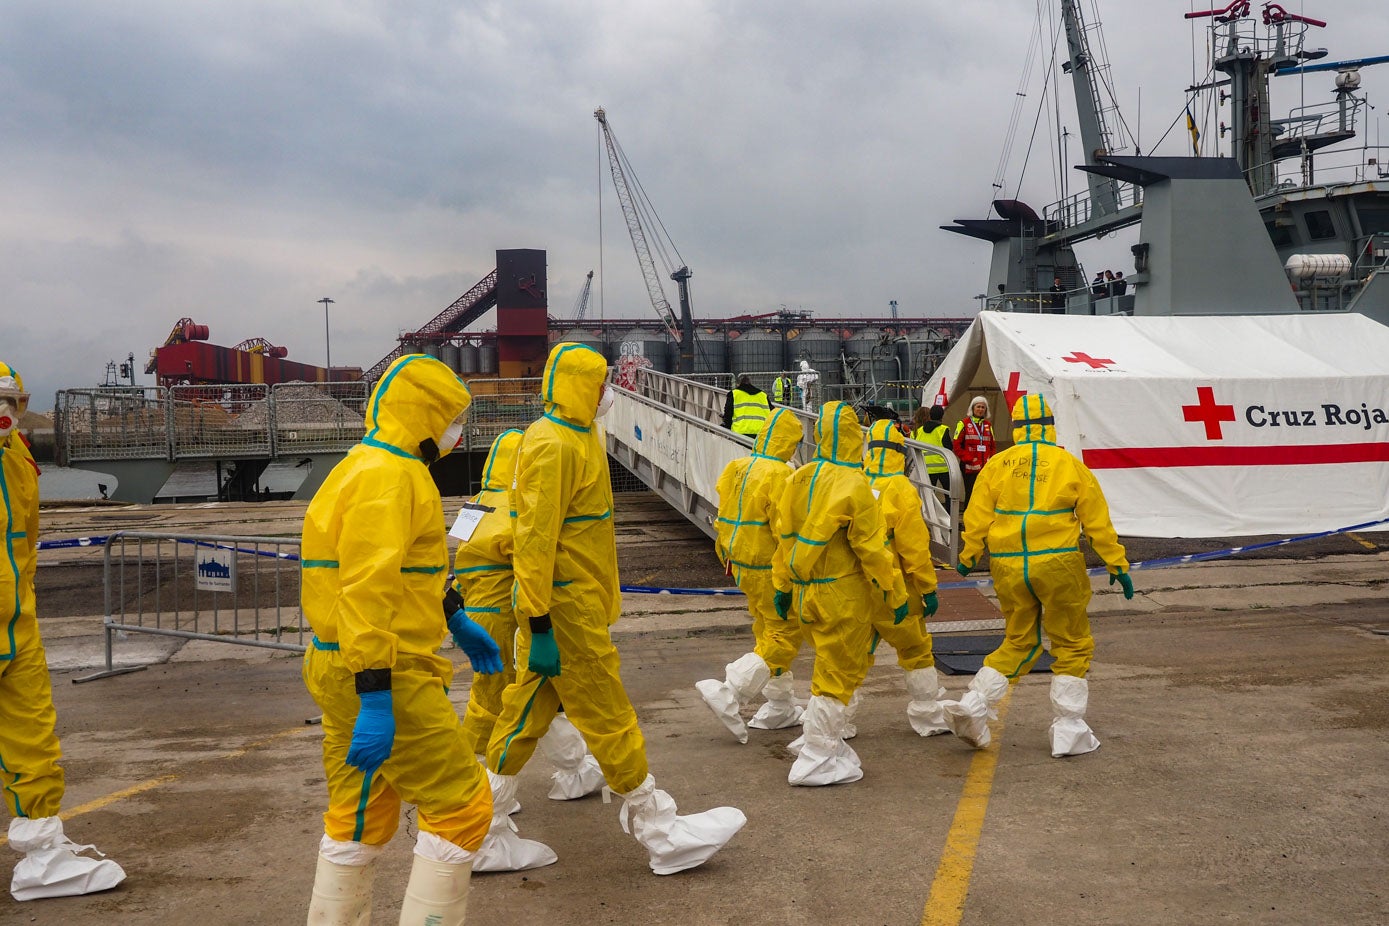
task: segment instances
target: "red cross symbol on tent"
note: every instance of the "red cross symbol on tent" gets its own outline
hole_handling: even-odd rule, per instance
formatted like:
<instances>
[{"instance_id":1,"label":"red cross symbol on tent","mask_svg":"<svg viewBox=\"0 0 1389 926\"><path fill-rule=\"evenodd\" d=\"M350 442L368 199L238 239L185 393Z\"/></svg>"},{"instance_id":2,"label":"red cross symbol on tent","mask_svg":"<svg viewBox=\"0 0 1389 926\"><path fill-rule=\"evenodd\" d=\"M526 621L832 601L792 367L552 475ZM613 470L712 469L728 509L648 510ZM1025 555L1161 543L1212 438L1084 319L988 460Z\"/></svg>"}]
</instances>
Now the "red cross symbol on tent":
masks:
<instances>
[{"instance_id":1,"label":"red cross symbol on tent","mask_svg":"<svg viewBox=\"0 0 1389 926\"><path fill-rule=\"evenodd\" d=\"M1083 352L1073 351L1071 356L1060 358L1067 362L1074 363L1085 363L1092 369L1101 369L1108 365L1114 364L1115 360L1104 358L1093 358Z\"/></svg>"},{"instance_id":2,"label":"red cross symbol on tent","mask_svg":"<svg viewBox=\"0 0 1389 926\"><path fill-rule=\"evenodd\" d=\"M1010 414L1018 398L1027 394L1027 390L1020 387L1020 372L1014 371L1009 373L1009 379L1006 387L1004 391L1005 401L1007 405L1006 411Z\"/></svg>"},{"instance_id":3,"label":"red cross symbol on tent","mask_svg":"<svg viewBox=\"0 0 1389 926\"><path fill-rule=\"evenodd\" d=\"M1227 421L1234 422L1236 418L1233 405L1220 405L1215 402L1212 386L1197 387L1198 405L1182 405L1184 420L1191 422L1204 422L1206 440L1217 440L1222 439L1221 422Z\"/></svg>"}]
</instances>

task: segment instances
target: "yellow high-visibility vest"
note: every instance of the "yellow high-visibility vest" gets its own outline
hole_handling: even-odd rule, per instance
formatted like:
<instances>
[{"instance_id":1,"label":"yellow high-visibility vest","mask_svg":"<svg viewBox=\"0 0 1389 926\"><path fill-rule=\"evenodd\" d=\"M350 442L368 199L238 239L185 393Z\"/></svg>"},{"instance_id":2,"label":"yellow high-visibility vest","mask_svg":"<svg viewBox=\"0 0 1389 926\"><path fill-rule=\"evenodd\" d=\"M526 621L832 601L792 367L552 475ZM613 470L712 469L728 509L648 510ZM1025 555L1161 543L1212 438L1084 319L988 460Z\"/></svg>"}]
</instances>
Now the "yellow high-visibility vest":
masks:
<instances>
[{"instance_id":1,"label":"yellow high-visibility vest","mask_svg":"<svg viewBox=\"0 0 1389 926\"><path fill-rule=\"evenodd\" d=\"M919 442L943 448L943 440L949 429L943 422L936 425L933 429L919 428L913 433L913 439ZM948 466L944 459L931 454L927 459L928 474L944 474L948 472Z\"/></svg>"},{"instance_id":2,"label":"yellow high-visibility vest","mask_svg":"<svg viewBox=\"0 0 1389 926\"><path fill-rule=\"evenodd\" d=\"M733 391L734 402L731 428L735 433L756 436L762 429L771 413L771 404L765 392L748 393L736 387Z\"/></svg>"}]
</instances>

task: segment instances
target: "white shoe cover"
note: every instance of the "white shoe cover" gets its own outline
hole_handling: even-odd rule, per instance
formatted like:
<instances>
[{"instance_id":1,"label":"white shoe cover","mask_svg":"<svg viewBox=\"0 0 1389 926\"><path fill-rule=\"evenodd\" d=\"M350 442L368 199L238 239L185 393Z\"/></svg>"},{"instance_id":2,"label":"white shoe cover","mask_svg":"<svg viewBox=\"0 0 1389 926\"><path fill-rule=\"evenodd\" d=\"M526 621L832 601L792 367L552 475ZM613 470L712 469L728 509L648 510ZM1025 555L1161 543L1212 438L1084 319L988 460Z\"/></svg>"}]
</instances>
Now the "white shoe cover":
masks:
<instances>
[{"instance_id":1,"label":"white shoe cover","mask_svg":"<svg viewBox=\"0 0 1389 926\"><path fill-rule=\"evenodd\" d=\"M463 926L465 920L473 854L456 846L429 832L421 831L413 857L413 863L399 917L399 926Z\"/></svg>"},{"instance_id":2,"label":"white shoe cover","mask_svg":"<svg viewBox=\"0 0 1389 926\"><path fill-rule=\"evenodd\" d=\"M8 840L11 847L26 855L16 865L12 876L11 892L16 901L89 894L114 888L125 879L125 871L115 862L106 858L94 859L78 854L89 850L96 852L95 846L75 844L64 834L61 818L55 816L42 818L13 818L9 827Z\"/></svg>"},{"instance_id":3,"label":"white shoe cover","mask_svg":"<svg viewBox=\"0 0 1389 926\"><path fill-rule=\"evenodd\" d=\"M841 738L847 741L856 737L858 732L855 720L862 700L861 689L855 689L845 709L843 720L843 727L840 734Z\"/></svg>"},{"instance_id":4,"label":"white shoe cover","mask_svg":"<svg viewBox=\"0 0 1389 926\"><path fill-rule=\"evenodd\" d=\"M785 671L782 675L770 678L761 690L766 701L748 723L749 727L765 730L775 730L794 726L800 723L805 708L796 702L793 692L794 677L790 671Z\"/></svg>"},{"instance_id":5,"label":"white shoe cover","mask_svg":"<svg viewBox=\"0 0 1389 926\"><path fill-rule=\"evenodd\" d=\"M1095 750L1101 745L1083 718L1087 708L1088 696L1088 683L1086 679L1065 675L1053 675L1050 694L1055 716L1050 728L1051 753L1053 757L1060 757L1085 754Z\"/></svg>"},{"instance_id":6,"label":"white shoe cover","mask_svg":"<svg viewBox=\"0 0 1389 926\"><path fill-rule=\"evenodd\" d=\"M945 690L939 686L937 670L933 667L905 671L904 680L910 698L907 708L907 715L912 728L923 737L933 736L950 732L940 699L945 695Z\"/></svg>"},{"instance_id":7,"label":"white shoe cover","mask_svg":"<svg viewBox=\"0 0 1389 926\"><path fill-rule=\"evenodd\" d=\"M719 851L746 824L746 815L734 807L719 807L693 815L678 815L675 801L668 793L656 788L653 776L649 775L637 789L620 795L624 800L618 818L624 831L633 836L648 851L650 868L656 875L667 875L699 866Z\"/></svg>"},{"instance_id":8,"label":"white shoe cover","mask_svg":"<svg viewBox=\"0 0 1389 926\"><path fill-rule=\"evenodd\" d=\"M987 747L992 740L987 721L996 717L994 707L1007 693L1009 684L1008 679L996 670L986 666L980 669L959 701L946 701L941 703L946 724L957 737L969 745L981 749Z\"/></svg>"},{"instance_id":9,"label":"white shoe cover","mask_svg":"<svg viewBox=\"0 0 1389 926\"><path fill-rule=\"evenodd\" d=\"M803 733L801 746L788 776L789 785L820 786L857 781L863 777L860 759L840 736L847 707L835 699L823 696L812 696L803 716Z\"/></svg>"},{"instance_id":10,"label":"white shoe cover","mask_svg":"<svg viewBox=\"0 0 1389 926\"><path fill-rule=\"evenodd\" d=\"M504 810L514 799L517 785L515 776L499 775L488 770L488 776L493 792L494 812L490 828L474 858L472 871L479 872L518 871L547 866L557 861L557 855L546 845L538 841L521 838L516 825Z\"/></svg>"},{"instance_id":11,"label":"white shoe cover","mask_svg":"<svg viewBox=\"0 0 1389 926\"><path fill-rule=\"evenodd\" d=\"M545 736L539 742L540 748L556 768L552 776L553 784L548 794L549 799L560 801L579 799L600 790L605 782L603 773L595 758L590 754L583 736L563 714L557 714Z\"/></svg>"},{"instance_id":12,"label":"white shoe cover","mask_svg":"<svg viewBox=\"0 0 1389 926\"><path fill-rule=\"evenodd\" d=\"M701 698L718 719L741 744L748 743L748 731L740 713L740 705L732 687L715 679L706 679L697 682L695 686Z\"/></svg>"}]
</instances>

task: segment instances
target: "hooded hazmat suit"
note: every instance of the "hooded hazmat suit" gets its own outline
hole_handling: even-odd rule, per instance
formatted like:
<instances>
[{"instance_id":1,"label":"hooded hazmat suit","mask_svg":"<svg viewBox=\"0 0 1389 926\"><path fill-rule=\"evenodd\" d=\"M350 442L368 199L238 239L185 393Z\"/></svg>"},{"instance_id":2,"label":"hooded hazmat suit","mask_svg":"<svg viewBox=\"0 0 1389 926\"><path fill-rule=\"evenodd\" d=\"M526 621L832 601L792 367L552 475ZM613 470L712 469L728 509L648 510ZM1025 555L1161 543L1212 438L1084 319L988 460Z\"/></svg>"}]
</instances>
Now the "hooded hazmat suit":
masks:
<instances>
[{"instance_id":1,"label":"hooded hazmat suit","mask_svg":"<svg viewBox=\"0 0 1389 926\"><path fill-rule=\"evenodd\" d=\"M995 589L1006 623L1004 642L986 659L971 688L982 693L990 709L1006 692L1008 683L1027 673L1041 654L1043 632L1049 638L1053 662L1053 699L1073 704L1079 691L1079 715L1085 713L1085 677L1095 648L1086 610L1092 591L1079 541L1082 528L1112 576L1126 575L1129 565L1110 518L1108 507L1098 481L1081 461L1057 445L1051 409L1041 394L1019 397L1012 411L1014 445L990 459L979 475L965 515L960 564L972 569L987 546ZM987 726L978 745L987 745ZM961 734L967 741L980 738Z\"/></svg>"},{"instance_id":2,"label":"hooded hazmat suit","mask_svg":"<svg viewBox=\"0 0 1389 926\"><path fill-rule=\"evenodd\" d=\"M0 557L0 798L11 816L8 839L10 847L25 854L14 870L10 891L17 900L83 894L111 888L125 878L116 862L78 856L81 849L66 838L58 815L65 788L49 671L36 617L35 580L39 523L38 469L17 425L29 402L20 374L0 361L0 397L7 430L0 438L0 524L5 545Z\"/></svg>"},{"instance_id":3,"label":"hooded hazmat suit","mask_svg":"<svg viewBox=\"0 0 1389 926\"><path fill-rule=\"evenodd\" d=\"M503 708L488 748L488 763L495 795L514 789L514 777L527 762L562 704L569 719L580 730L602 769L608 785L625 799L620 822L649 852L652 870L663 875L704 863L742 826L746 817L732 807L678 817L671 796L654 787L636 714L621 682L619 657L608 630L620 613L612 492L604 440L594 422L608 369L601 354L585 346L564 341L552 349L541 377L545 414L527 428L519 456L513 502L516 508L513 607L519 626L516 649L518 676L503 694ZM530 658L536 635L544 635L546 658L557 651L558 668Z\"/></svg>"},{"instance_id":4,"label":"hooded hazmat suit","mask_svg":"<svg viewBox=\"0 0 1389 926\"><path fill-rule=\"evenodd\" d=\"M870 425L864 466L883 517L887 543L906 582L909 608L907 618L899 623L885 601L873 605L872 618L873 630L896 650L899 666L904 670L911 700L907 712L914 729L923 736L947 732L937 699L941 693L934 664L932 639L925 622L924 596L936 593L937 581L929 530L922 512L922 503L917 488L905 474L906 453L904 436L892 420L882 419Z\"/></svg>"},{"instance_id":5,"label":"hooded hazmat suit","mask_svg":"<svg viewBox=\"0 0 1389 926\"><path fill-rule=\"evenodd\" d=\"M788 779L794 784L823 784L855 780L862 775L857 757L844 741L846 706L871 667L871 611L884 596L894 611L908 602L903 577L887 544L882 518L862 467L864 444L858 418L851 407L836 400L823 405L815 425L816 457L793 473L780 500L781 539L773 561L773 583L778 592L791 592L790 616L804 624L816 654L811 686L812 699L803 718L804 744Z\"/></svg>"},{"instance_id":6,"label":"hooded hazmat suit","mask_svg":"<svg viewBox=\"0 0 1389 926\"><path fill-rule=\"evenodd\" d=\"M747 741L747 730L738 709L763 690L769 700L750 724L759 729L777 729L795 724L801 712L794 702L790 667L801 645L801 622L778 617L773 604L772 561L780 534L778 502L793 471L787 463L795 453L805 432L800 418L787 408L777 408L755 440L753 455L732 460L721 473L716 485L720 501L716 522L716 551L746 597L753 620L754 649L726 667L725 681L703 680L696 685L706 703L742 743Z\"/></svg>"},{"instance_id":7,"label":"hooded hazmat suit","mask_svg":"<svg viewBox=\"0 0 1389 926\"><path fill-rule=\"evenodd\" d=\"M517 626L511 600L513 580L512 560L514 541L511 487L523 432L512 428L495 438L484 465L481 490L470 503L492 509L483 515L468 539L460 542L454 560L454 586L464 600L464 612L487 631L499 647L503 672L473 677L463 724L464 737L485 763L485 754L501 708L503 692L515 679L514 642ZM584 797L603 785L602 773L573 725L558 716L540 745L557 767L550 797L559 801ZM494 813L516 811L518 804L506 808L494 807Z\"/></svg>"},{"instance_id":8,"label":"hooded hazmat suit","mask_svg":"<svg viewBox=\"0 0 1389 926\"><path fill-rule=\"evenodd\" d=\"M323 761L330 794L311 919L327 905L349 903L351 911L370 908L370 883L359 876L397 830L402 799L417 806L420 834L407 902L418 878L430 878L423 865L443 865L450 876L429 881L466 894L467 864L488 830L492 807L485 774L462 735L461 722L447 696L454 664L437 652L447 632L440 604L449 563L442 503L425 459L453 448L441 445L445 433L469 407L471 395L455 373L436 359L413 353L393 362L371 393L365 416L366 435L328 475L305 512L302 541L302 608L315 634L303 666L304 683L323 712ZM387 681L395 735L388 757L375 771L365 772L347 761L360 709L358 689L368 669Z\"/></svg>"}]
</instances>

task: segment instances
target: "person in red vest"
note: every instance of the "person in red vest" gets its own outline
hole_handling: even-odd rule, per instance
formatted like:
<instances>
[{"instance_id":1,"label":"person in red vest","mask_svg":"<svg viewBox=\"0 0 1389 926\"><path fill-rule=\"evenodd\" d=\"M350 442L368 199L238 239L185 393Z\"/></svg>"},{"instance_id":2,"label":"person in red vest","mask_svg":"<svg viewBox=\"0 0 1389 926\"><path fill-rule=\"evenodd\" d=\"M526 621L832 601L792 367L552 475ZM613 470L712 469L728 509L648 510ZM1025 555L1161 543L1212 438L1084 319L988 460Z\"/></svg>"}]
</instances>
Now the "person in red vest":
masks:
<instances>
[{"instance_id":1,"label":"person in red vest","mask_svg":"<svg viewBox=\"0 0 1389 926\"><path fill-rule=\"evenodd\" d=\"M995 444L988 402L981 396L976 396L970 401L968 414L956 426L953 441L953 449L962 467L964 483L964 495L961 501L962 510L966 506L978 475L988 461L995 454Z\"/></svg>"}]
</instances>

